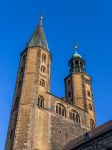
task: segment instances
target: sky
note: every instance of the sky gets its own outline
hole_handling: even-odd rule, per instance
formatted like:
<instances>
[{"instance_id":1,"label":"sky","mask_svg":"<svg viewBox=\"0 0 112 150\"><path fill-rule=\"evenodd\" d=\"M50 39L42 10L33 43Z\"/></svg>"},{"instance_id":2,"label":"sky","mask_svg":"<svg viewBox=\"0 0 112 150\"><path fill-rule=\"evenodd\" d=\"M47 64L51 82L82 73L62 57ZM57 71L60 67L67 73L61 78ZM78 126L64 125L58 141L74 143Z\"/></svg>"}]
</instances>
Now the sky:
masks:
<instances>
[{"instance_id":1,"label":"sky","mask_svg":"<svg viewBox=\"0 0 112 150\"><path fill-rule=\"evenodd\" d=\"M112 10L111 8L112 4L112 0L23 0L0 0L0 67L1 65L0 74L0 150L4 150L5 141L7 133L8 126L11 108L13 98L16 79L19 62L20 58L20 54L24 49L38 23L40 15L44 16L43 17L43 22L46 35L49 47L52 55L51 78L51 93L60 97L64 97L64 79L69 73L68 61L69 61L74 52L74 42L78 42L79 46L79 53L82 55L86 62L86 70L88 75L92 76L93 82L92 81L93 92L95 104L95 108L97 121L97 125L100 125L112 119Z\"/></svg>"}]
</instances>

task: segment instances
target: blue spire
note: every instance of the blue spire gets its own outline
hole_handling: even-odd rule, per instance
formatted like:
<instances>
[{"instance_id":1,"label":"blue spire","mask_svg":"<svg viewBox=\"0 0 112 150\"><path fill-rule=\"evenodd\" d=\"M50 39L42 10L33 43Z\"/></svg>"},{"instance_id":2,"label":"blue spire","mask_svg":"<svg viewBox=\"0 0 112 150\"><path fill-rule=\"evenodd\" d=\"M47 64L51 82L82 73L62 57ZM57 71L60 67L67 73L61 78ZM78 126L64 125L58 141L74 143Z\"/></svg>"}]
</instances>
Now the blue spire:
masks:
<instances>
[{"instance_id":1,"label":"blue spire","mask_svg":"<svg viewBox=\"0 0 112 150\"><path fill-rule=\"evenodd\" d=\"M28 44L27 47L41 47L45 49L45 50L49 50L46 38L44 30L42 23L42 19L43 19L41 15L39 23L34 33L33 34L33 35Z\"/></svg>"}]
</instances>

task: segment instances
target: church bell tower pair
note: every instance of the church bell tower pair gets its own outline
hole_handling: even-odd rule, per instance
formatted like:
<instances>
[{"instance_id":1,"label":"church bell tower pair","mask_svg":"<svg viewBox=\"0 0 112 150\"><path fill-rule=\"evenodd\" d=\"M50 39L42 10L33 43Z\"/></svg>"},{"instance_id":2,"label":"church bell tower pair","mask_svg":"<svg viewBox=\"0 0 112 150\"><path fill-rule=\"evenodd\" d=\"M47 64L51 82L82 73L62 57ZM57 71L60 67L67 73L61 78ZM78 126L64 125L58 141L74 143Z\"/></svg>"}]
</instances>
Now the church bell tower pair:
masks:
<instances>
[{"instance_id":1,"label":"church bell tower pair","mask_svg":"<svg viewBox=\"0 0 112 150\"><path fill-rule=\"evenodd\" d=\"M48 46L43 27L42 22L42 18L41 16L38 26L33 34L32 38L27 45L25 49L21 54L20 64L19 67L16 84L13 103L12 106L9 125L6 143L5 150L54 150L51 145L51 141L50 137L52 133L51 127L53 131L53 126L51 126L51 112L55 113L55 105L52 101L52 97L50 94L50 77L51 55ZM95 120L94 105L92 92L91 77L86 74L85 67L85 62L81 55L77 54L77 45L74 46L76 50L69 62L70 71L68 76L65 79L65 100L60 103L65 104L69 107L75 107L84 113L86 117L82 117L82 124L87 127L87 130L95 128ZM60 130L64 130L59 128L60 134L65 134ZM41 107L42 111L41 113L39 109ZM55 148L55 150L59 150L59 148ZM62 116L57 116L60 118ZM67 131L67 127L66 129L65 133ZM66 145L68 143L65 141ZM38 104L38 109L37 107Z\"/></svg>"}]
</instances>

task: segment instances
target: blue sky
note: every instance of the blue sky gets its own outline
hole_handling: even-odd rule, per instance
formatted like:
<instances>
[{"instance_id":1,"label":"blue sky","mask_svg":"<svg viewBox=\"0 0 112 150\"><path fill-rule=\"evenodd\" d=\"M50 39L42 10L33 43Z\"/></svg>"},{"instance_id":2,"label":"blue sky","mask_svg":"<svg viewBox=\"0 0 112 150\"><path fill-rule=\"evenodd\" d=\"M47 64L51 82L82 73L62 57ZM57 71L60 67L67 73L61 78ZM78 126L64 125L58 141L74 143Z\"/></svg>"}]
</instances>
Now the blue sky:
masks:
<instances>
[{"instance_id":1,"label":"blue sky","mask_svg":"<svg viewBox=\"0 0 112 150\"><path fill-rule=\"evenodd\" d=\"M0 74L0 150L3 150L8 126L9 118L13 96L16 78L19 62L19 56L32 34L39 20L39 16L42 14L44 18L43 22L50 50L52 54L53 59L51 71L51 92L56 95L62 97L64 96L64 78L69 74L68 62L70 58L74 53L73 46L76 40L79 44L79 53L85 58L86 62L86 69L88 74L92 76L93 80L93 90L96 112L97 121L97 125L102 124L112 118L112 18L112 10L111 8L112 4L112 0L23 0L1 0L0 3L0 67L1 65Z\"/></svg>"}]
</instances>

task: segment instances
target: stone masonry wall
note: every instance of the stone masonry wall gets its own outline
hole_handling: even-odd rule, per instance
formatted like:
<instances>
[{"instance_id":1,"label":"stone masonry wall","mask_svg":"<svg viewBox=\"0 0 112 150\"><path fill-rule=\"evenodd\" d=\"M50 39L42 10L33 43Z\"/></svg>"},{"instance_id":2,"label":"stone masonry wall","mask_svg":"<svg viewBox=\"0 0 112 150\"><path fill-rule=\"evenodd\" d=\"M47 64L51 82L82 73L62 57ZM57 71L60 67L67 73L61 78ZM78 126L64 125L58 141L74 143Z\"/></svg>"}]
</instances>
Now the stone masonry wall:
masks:
<instances>
[{"instance_id":1,"label":"stone masonry wall","mask_svg":"<svg viewBox=\"0 0 112 150\"><path fill-rule=\"evenodd\" d=\"M81 135L85 133L83 132L85 132L83 128L81 128L80 124L73 122L63 117L57 115L56 117L56 115L52 115L51 118L51 134L50 141L51 145L50 150L62 150L62 149L67 143L75 138L76 138Z\"/></svg>"}]
</instances>

